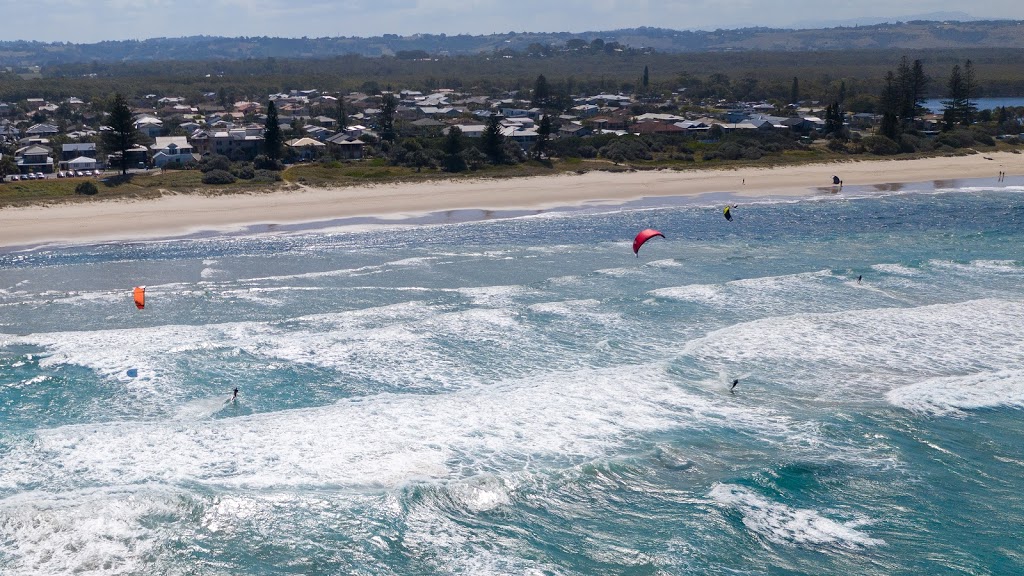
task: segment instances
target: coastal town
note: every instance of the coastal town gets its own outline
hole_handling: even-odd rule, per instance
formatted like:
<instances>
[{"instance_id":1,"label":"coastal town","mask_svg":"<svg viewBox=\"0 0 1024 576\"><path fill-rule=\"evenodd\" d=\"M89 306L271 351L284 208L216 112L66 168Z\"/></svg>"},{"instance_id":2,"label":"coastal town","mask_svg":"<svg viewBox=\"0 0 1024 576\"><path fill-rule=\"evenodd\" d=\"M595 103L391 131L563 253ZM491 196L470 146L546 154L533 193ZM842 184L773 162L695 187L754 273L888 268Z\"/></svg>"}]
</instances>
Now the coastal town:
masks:
<instances>
[{"instance_id":1,"label":"coastal town","mask_svg":"<svg viewBox=\"0 0 1024 576\"><path fill-rule=\"evenodd\" d=\"M250 162L263 152L268 103L274 103L283 137L282 159L287 163L306 162L323 158L351 161L382 154L379 146L383 99L390 94L328 93L312 89L270 94L260 99L229 102L216 92L206 92L199 101L150 93L130 100L137 144L125 151L127 167L138 173L156 169L193 168L205 158L221 155L235 162ZM571 106L557 112L549 138L586 138L599 135L681 136L694 141L714 141L729 133L783 133L807 144L829 131L822 103L810 100L788 105L765 102L693 102L681 91L664 98L645 98L620 93L573 97ZM71 96L58 101L34 97L18 102L0 103L0 137L4 147L0 168L8 181L96 176L120 166L120 152L104 150L101 134L111 128L104 123L109 113L101 106ZM456 126L467 139L481 139L492 116L500 119L500 133L505 141L517 144L525 158L539 138L539 121L553 110L532 105L528 94L508 93L497 99L443 88L429 93L405 89L394 93L393 123L396 139L440 137ZM841 124L855 140L876 130L882 115L846 112ZM931 135L940 133L941 114L923 114L918 120L921 133Z\"/></svg>"}]
</instances>

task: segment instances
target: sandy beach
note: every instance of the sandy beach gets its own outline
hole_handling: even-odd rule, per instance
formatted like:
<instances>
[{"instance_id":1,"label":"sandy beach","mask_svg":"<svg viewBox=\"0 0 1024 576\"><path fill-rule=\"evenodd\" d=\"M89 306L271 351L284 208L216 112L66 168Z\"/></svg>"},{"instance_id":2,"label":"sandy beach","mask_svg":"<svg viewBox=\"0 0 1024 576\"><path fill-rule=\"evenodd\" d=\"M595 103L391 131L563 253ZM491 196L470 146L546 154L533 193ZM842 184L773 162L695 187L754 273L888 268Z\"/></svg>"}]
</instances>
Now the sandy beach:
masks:
<instances>
[{"instance_id":1,"label":"sandy beach","mask_svg":"<svg viewBox=\"0 0 1024 576\"><path fill-rule=\"evenodd\" d=\"M0 246L6 247L69 242L92 242L166 237L208 231L227 231L257 224L313 223L362 216L412 216L447 210L468 209L492 210L543 209L597 202L624 202L647 197L692 196L711 193L730 193L745 198L813 195L831 187L833 174L839 176L846 187L979 178L996 178L1000 170L1008 176L1024 176L1024 155L1003 153L907 160L882 160L727 170L674 171L668 170L622 173L590 172L585 174L493 180L488 179L327 189L308 189L260 194L241 194L210 197L180 194L148 200L104 200L43 206L0 209Z\"/></svg>"}]
</instances>

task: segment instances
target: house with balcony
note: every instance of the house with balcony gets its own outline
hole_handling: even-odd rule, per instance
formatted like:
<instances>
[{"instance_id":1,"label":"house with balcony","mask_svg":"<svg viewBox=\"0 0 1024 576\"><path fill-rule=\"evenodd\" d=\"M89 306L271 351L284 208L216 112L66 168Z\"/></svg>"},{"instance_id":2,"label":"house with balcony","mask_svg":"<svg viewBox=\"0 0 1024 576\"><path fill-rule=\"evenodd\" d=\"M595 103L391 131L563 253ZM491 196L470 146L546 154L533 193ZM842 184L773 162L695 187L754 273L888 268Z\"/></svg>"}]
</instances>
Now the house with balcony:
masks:
<instances>
[{"instance_id":1,"label":"house with balcony","mask_svg":"<svg viewBox=\"0 0 1024 576\"><path fill-rule=\"evenodd\" d=\"M52 173L54 170L54 162L51 156L52 150L48 147L36 145L32 145L20 149L15 152L15 161L18 168L22 174L43 172L41 173Z\"/></svg>"},{"instance_id":2,"label":"house with balcony","mask_svg":"<svg viewBox=\"0 0 1024 576\"><path fill-rule=\"evenodd\" d=\"M263 132L263 127L258 125L251 125L240 128L232 128L227 130L205 129L194 132L190 139L196 153L203 155L217 154L231 157L239 155L244 155L249 158L253 158L260 153L264 141Z\"/></svg>"},{"instance_id":3,"label":"house with balcony","mask_svg":"<svg viewBox=\"0 0 1024 576\"><path fill-rule=\"evenodd\" d=\"M364 143L360 140L354 138L342 132L335 135L329 138L325 141L329 150L334 157L341 159L361 159L363 155L363 151Z\"/></svg>"},{"instance_id":4,"label":"house with balcony","mask_svg":"<svg viewBox=\"0 0 1024 576\"><path fill-rule=\"evenodd\" d=\"M193 146L189 143L187 137L181 136L170 136L166 137L157 137L154 144L150 148L152 155L152 162L154 166L162 168L170 164L175 164L179 166L195 161Z\"/></svg>"}]
</instances>

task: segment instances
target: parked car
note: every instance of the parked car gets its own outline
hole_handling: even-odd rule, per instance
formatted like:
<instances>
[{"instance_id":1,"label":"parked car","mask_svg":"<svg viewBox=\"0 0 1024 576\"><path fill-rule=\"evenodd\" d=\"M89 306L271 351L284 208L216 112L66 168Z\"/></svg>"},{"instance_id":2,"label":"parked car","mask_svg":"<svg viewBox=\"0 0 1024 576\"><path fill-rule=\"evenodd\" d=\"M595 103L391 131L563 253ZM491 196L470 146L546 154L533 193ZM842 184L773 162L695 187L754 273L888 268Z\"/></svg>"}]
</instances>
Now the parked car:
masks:
<instances>
[{"instance_id":1,"label":"parked car","mask_svg":"<svg viewBox=\"0 0 1024 576\"><path fill-rule=\"evenodd\" d=\"M65 176L65 172L63 171L59 171L56 173L56 177L59 178L64 178Z\"/></svg>"},{"instance_id":2,"label":"parked car","mask_svg":"<svg viewBox=\"0 0 1024 576\"><path fill-rule=\"evenodd\" d=\"M36 179L45 179L45 175L41 172L37 172L36 175L35 173Z\"/></svg>"},{"instance_id":3,"label":"parked car","mask_svg":"<svg viewBox=\"0 0 1024 576\"><path fill-rule=\"evenodd\" d=\"M11 180L14 181L19 181L20 179L19 175L16 174L11 176Z\"/></svg>"}]
</instances>

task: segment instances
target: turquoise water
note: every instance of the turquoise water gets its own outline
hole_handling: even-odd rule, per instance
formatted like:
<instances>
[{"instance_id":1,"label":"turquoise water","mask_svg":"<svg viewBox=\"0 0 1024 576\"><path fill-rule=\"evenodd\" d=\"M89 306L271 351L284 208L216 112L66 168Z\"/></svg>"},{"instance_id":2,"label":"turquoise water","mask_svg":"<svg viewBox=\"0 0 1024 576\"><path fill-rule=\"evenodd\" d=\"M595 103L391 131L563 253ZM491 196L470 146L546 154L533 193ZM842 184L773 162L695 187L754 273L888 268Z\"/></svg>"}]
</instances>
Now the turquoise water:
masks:
<instances>
[{"instance_id":1,"label":"turquoise water","mask_svg":"<svg viewBox=\"0 0 1024 576\"><path fill-rule=\"evenodd\" d=\"M590 575L595 574L1008 574L1024 572L1024 237L1024 180L848 189L793 202L743 202L726 223L719 205L667 201L453 223L297 229L139 243L37 248L0 253L0 573L117 575L436 574ZM631 238L646 226L663 231L633 256ZM129 290L147 284L146 310L135 310Z\"/></svg>"},{"instance_id":2,"label":"turquoise water","mask_svg":"<svg viewBox=\"0 0 1024 576\"><path fill-rule=\"evenodd\" d=\"M995 110L1001 107L1020 107L1024 106L1024 97L992 97L990 98L979 98L971 100L979 110ZM947 98L934 98L923 101L923 107L933 113L941 113L945 107L942 101Z\"/></svg>"}]
</instances>

